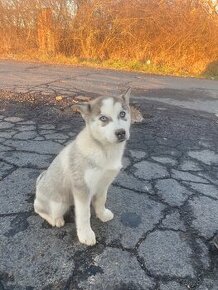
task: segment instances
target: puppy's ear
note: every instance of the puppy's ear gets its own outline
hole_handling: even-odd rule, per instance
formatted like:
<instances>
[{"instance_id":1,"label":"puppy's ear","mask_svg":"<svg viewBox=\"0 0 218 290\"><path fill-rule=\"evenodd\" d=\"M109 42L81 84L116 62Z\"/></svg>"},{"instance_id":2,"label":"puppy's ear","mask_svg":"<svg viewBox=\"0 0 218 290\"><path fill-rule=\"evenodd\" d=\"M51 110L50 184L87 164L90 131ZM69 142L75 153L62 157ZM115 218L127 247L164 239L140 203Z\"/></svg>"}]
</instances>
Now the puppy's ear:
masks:
<instances>
[{"instance_id":1,"label":"puppy's ear","mask_svg":"<svg viewBox=\"0 0 218 290\"><path fill-rule=\"evenodd\" d=\"M86 120L90 114L91 112L91 104L87 102L83 102L85 103L79 103L72 106L73 110L76 110L80 112L83 118L84 119Z\"/></svg>"},{"instance_id":2,"label":"puppy's ear","mask_svg":"<svg viewBox=\"0 0 218 290\"><path fill-rule=\"evenodd\" d=\"M123 96L121 96L125 103L129 105L129 101L131 93L131 89L130 86L124 94L121 95Z\"/></svg>"}]
</instances>

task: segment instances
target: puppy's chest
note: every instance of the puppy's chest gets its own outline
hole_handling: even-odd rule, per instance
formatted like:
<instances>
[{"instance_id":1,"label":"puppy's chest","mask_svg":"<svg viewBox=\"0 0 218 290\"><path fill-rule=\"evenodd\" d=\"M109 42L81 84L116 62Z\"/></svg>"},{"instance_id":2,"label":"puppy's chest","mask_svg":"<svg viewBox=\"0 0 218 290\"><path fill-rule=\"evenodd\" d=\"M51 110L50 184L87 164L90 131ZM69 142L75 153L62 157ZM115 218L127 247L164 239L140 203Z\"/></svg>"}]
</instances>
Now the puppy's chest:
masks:
<instances>
[{"instance_id":1,"label":"puppy's chest","mask_svg":"<svg viewBox=\"0 0 218 290\"><path fill-rule=\"evenodd\" d=\"M105 167L102 167L90 168L85 171L85 180L87 187L88 187L91 194L92 195L93 195L98 191L110 185L110 184L117 175L119 172L122 166L120 162L120 164L116 163L118 164L105 164Z\"/></svg>"}]
</instances>

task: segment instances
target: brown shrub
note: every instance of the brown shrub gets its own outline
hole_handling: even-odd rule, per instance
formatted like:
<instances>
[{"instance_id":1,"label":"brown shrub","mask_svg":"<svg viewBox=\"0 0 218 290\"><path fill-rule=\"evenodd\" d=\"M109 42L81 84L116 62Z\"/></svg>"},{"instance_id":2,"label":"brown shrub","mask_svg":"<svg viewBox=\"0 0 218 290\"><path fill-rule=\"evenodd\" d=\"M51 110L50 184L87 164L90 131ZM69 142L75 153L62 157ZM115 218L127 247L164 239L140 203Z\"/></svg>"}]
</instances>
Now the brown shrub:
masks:
<instances>
[{"instance_id":1,"label":"brown shrub","mask_svg":"<svg viewBox=\"0 0 218 290\"><path fill-rule=\"evenodd\" d=\"M126 0L78 0L74 1L62 0L38 0L34 1L22 0L15 0L11 2L4 0L0 0L0 53L31 53L39 51L56 55L61 54L82 59L103 60L131 60L138 61L143 64L149 60L151 64L161 67L174 67L179 72L200 73L211 63L215 62L218 58L218 14L211 12L210 7L204 5L209 1L199 0L136 0L132 1ZM41 10L46 7L50 8L46 10Z\"/></svg>"}]
</instances>

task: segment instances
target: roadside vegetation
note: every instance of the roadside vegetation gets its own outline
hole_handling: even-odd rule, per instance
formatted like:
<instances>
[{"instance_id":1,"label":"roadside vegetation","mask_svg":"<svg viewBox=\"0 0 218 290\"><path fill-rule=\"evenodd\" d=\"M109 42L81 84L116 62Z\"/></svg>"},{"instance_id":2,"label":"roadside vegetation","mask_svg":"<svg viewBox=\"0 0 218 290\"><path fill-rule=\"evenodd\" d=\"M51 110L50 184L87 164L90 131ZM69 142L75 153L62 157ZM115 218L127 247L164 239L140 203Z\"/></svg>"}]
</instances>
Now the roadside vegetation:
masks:
<instances>
[{"instance_id":1,"label":"roadside vegetation","mask_svg":"<svg viewBox=\"0 0 218 290\"><path fill-rule=\"evenodd\" d=\"M29 60L58 63L120 69L152 73L190 76L203 76L218 79L218 1L208 0L107 0L37 0L33 1L25 0L0 0L0 58L12 58L20 60Z\"/></svg>"}]
</instances>

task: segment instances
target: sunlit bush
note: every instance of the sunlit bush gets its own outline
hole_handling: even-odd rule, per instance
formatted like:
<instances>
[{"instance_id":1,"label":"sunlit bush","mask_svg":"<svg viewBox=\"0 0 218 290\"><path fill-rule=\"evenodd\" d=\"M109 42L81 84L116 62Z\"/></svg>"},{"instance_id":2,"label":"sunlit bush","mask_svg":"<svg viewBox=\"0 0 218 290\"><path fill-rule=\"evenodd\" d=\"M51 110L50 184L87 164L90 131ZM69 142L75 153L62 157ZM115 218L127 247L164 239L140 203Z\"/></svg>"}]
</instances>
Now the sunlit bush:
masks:
<instances>
[{"instance_id":1,"label":"sunlit bush","mask_svg":"<svg viewBox=\"0 0 218 290\"><path fill-rule=\"evenodd\" d=\"M18 0L9 1L0 0L0 53L27 54L32 55L41 49L39 35L39 17L41 9L46 7L51 9L52 17L48 23L47 31L42 31L45 35L49 31L53 49L52 54L78 58L83 60L104 61L112 60L117 63L127 61L131 64L133 69L152 66L173 68L179 72L196 73L198 74L206 70L207 66L218 61L218 15L210 10L203 0L136 0L132 1L126 0L79 0L75 1L57 0L40 1ZM45 49L42 53L51 53Z\"/></svg>"}]
</instances>

